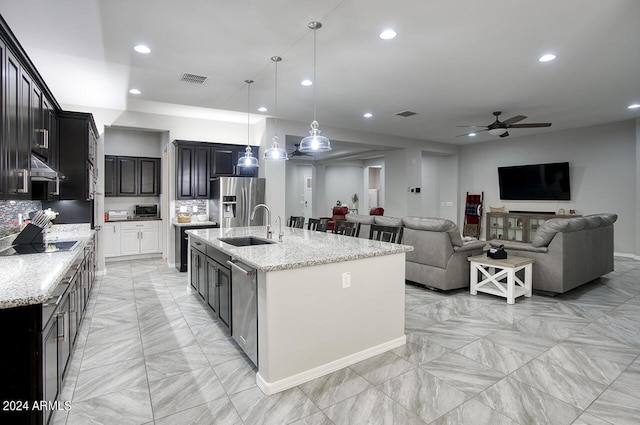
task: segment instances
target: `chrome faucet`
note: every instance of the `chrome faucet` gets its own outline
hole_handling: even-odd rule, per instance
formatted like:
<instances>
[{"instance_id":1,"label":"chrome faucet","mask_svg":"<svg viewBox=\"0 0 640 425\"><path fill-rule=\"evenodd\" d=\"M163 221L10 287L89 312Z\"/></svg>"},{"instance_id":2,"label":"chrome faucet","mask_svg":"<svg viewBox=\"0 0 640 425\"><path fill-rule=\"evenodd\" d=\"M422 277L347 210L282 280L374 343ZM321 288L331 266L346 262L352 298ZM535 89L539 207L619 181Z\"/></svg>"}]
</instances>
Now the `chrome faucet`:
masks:
<instances>
[{"instance_id":1,"label":"chrome faucet","mask_svg":"<svg viewBox=\"0 0 640 425\"><path fill-rule=\"evenodd\" d=\"M266 210L267 214L267 239L272 239L273 231L272 233L271 220L271 212L269 208L266 204L257 204L253 209L251 215L251 220L253 220L256 212L259 207L263 207Z\"/></svg>"},{"instance_id":2,"label":"chrome faucet","mask_svg":"<svg viewBox=\"0 0 640 425\"><path fill-rule=\"evenodd\" d=\"M280 216L277 216L277 218L279 226L279 242L282 242L283 240L284 233L282 231L282 220Z\"/></svg>"}]
</instances>

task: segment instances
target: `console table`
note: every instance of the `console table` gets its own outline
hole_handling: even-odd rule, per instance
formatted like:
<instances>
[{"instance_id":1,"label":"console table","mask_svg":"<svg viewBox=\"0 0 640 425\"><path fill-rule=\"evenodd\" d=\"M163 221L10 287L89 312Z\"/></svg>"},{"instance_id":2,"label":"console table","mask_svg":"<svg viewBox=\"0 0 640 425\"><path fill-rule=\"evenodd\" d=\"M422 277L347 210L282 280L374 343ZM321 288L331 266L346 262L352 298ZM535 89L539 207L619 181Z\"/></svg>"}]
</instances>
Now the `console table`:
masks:
<instances>
[{"instance_id":1,"label":"console table","mask_svg":"<svg viewBox=\"0 0 640 425\"><path fill-rule=\"evenodd\" d=\"M524 242L530 243L536 232L537 228L549 219L558 218L565 218L576 217L577 215L536 214L534 213L494 213L490 212L486 214L486 240L501 239Z\"/></svg>"}]
</instances>

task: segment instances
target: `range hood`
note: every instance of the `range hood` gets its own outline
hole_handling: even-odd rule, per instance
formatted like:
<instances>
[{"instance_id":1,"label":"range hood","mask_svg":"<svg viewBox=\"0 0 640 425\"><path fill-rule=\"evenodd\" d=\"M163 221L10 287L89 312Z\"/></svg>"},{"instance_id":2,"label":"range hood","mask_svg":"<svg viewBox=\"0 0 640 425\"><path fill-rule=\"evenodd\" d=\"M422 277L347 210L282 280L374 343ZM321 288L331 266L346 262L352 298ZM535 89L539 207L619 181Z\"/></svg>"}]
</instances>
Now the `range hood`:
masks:
<instances>
[{"instance_id":1,"label":"range hood","mask_svg":"<svg viewBox=\"0 0 640 425\"><path fill-rule=\"evenodd\" d=\"M41 160L34 155L31 155L31 181L55 181L60 179L64 180L65 176L61 173L53 169L46 164Z\"/></svg>"}]
</instances>

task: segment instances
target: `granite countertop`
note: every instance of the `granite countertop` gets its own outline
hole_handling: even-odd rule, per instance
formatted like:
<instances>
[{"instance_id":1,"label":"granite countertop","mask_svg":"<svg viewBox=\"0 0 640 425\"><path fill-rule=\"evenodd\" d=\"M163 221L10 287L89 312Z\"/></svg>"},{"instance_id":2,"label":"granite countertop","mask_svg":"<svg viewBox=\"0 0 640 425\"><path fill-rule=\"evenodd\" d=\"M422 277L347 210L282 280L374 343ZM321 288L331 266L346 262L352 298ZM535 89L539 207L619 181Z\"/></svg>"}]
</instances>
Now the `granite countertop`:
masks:
<instances>
[{"instance_id":1,"label":"granite countertop","mask_svg":"<svg viewBox=\"0 0 640 425\"><path fill-rule=\"evenodd\" d=\"M395 254L414 250L412 246L396 244L334 234L287 227L283 228L283 242L278 242L278 226L274 228L273 240L275 244L238 247L219 241L220 238L250 236L266 239L266 226L255 226L238 228L188 230L186 233L248 265L265 272L282 270L348 261L371 257Z\"/></svg>"},{"instance_id":2,"label":"granite countertop","mask_svg":"<svg viewBox=\"0 0 640 425\"><path fill-rule=\"evenodd\" d=\"M84 253L84 248L95 231L90 229L90 224L81 224L79 225L54 225L47 235L47 241L64 241L75 240L80 241L73 250L50 253L4 256L0 256L0 309L8 308L41 303L47 300L76 258Z\"/></svg>"},{"instance_id":3,"label":"granite countertop","mask_svg":"<svg viewBox=\"0 0 640 425\"><path fill-rule=\"evenodd\" d=\"M177 227L183 227L204 226L215 226L219 225L215 222L211 221L200 221L192 220L191 222L185 223L179 223L176 218L173 221L173 225Z\"/></svg>"}]
</instances>

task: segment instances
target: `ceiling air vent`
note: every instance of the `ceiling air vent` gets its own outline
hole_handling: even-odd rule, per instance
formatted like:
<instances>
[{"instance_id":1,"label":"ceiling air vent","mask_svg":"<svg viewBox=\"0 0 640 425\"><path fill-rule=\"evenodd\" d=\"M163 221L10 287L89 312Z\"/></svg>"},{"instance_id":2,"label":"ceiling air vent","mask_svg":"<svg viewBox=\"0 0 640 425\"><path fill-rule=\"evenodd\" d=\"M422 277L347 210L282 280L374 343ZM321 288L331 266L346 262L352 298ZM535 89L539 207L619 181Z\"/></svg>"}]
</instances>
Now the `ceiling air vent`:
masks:
<instances>
[{"instance_id":1,"label":"ceiling air vent","mask_svg":"<svg viewBox=\"0 0 640 425\"><path fill-rule=\"evenodd\" d=\"M187 73L183 73L179 81L195 84L201 85L204 84L208 77L193 74Z\"/></svg>"},{"instance_id":2,"label":"ceiling air vent","mask_svg":"<svg viewBox=\"0 0 640 425\"><path fill-rule=\"evenodd\" d=\"M406 110L405 111L399 112L394 115L405 117L409 117L417 114L417 113L412 111Z\"/></svg>"}]
</instances>

